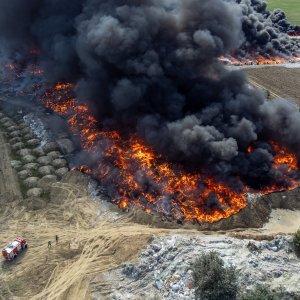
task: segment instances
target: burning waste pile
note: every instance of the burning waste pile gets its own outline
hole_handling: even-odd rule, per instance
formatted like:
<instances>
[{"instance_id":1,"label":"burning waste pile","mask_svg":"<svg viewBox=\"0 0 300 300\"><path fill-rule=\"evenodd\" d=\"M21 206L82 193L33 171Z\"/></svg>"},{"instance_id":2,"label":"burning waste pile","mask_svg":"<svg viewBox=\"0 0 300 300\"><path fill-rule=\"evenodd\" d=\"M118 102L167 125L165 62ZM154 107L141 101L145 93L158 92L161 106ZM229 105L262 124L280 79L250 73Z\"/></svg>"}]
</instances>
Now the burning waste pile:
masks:
<instances>
[{"instance_id":1,"label":"burning waste pile","mask_svg":"<svg viewBox=\"0 0 300 300\"><path fill-rule=\"evenodd\" d=\"M271 13L267 8L267 2L260 0L235 0L240 6L242 14L242 28L244 39L240 47L229 54L225 56L221 56L220 60L226 63L237 65L258 65L290 63L300 62L300 48L299 41L294 39L294 37L300 37L300 26L296 26L289 23L284 12L278 8Z\"/></svg>"},{"instance_id":2,"label":"burning waste pile","mask_svg":"<svg viewBox=\"0 0 300 300\"><path fill-rule=\"evenodd\" d=\"M285 100L268 101L263 92L249 88L243 72L226 70L218 58L226 55L241 45L245 20L243 16L247 2L239 4L221 0L174 0L165 2L152 0L131 2L90 0L84 1L25 1L14 2L0 1L0 32L3 66L3 85L11 87L26 100L37 99L50 110L66 119L72 131L80 136L81 148L74 159L74 163L79 169L96 177L116 204L125 209L135 205L148 212L157 211L167 218L181 221L214 222L238 212L247 205L247 193L260 194L294 188L299 185L300 114L297 105ZM287 44L285 48L288 53L292 51ZM11 18L14 13L19 18Z\"/></svg>"}]
</instances>

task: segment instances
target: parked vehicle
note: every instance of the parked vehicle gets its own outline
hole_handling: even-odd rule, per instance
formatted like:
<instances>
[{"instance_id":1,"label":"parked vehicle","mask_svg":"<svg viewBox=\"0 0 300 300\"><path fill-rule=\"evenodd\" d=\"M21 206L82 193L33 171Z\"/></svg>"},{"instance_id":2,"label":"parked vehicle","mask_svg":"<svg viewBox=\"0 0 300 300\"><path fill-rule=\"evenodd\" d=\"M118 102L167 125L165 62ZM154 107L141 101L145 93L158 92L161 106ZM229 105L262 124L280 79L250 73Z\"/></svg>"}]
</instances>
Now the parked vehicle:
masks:
<instances>
[{"instance_id":1,"label":"parked vehicle","mask_svg":"<svg viewBox=\"0 0 300 300\"><path fill-rule=\"evenodd\" d=\"M11 260L17 257L18 254L28 247L27 241L23 238L22 237L18 237L14 240L4 248L3 247L2 254L6 260Z\"/></svg>"}]
</instances>

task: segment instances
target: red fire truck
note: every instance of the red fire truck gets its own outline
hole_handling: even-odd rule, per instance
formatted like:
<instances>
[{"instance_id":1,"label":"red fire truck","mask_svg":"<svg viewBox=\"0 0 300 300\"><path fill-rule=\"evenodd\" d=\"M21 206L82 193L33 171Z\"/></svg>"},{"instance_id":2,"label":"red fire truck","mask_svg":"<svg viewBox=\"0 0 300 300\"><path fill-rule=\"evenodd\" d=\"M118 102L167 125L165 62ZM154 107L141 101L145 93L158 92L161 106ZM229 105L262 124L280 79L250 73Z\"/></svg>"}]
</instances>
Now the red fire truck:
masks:
<instances>
[{"instance_id":1,"label":"red fire truck","mask_svg":"<svg viewBox=\"0 0 300 300\"><path fill-rule=\"evenodd\" d=\"M27 241L23 238L22 237L18 237L9 244L2 250L2 254L7 260L11 260L17 257L18 254L28 247Z\"/></svg>"}]
</instances>

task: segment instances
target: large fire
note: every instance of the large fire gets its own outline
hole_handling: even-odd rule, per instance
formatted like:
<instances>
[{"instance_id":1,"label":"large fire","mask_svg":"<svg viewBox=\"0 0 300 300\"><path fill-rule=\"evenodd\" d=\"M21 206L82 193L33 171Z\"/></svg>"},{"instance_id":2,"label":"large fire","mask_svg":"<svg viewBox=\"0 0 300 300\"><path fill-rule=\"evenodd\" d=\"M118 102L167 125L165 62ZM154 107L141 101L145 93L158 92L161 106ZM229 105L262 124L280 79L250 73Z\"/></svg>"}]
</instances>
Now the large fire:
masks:
<instances>
[{"instance_id":1,"label":"large fire","mask_svg":"<svg viewBox=\"0 0 300 300\"><path fill-rule=\"evenodd\" d=\"M96 177L104 186L113 191L111 195L115 203L122 209L127 209L134 205L142 208L145 212L150 213L156 211L162 214L164 218L171 220L198 222L214 222L237 213L247 205L248 194L264 194L294 188L299 186L297 174L299 169L296 156L271 141L274 152L274 158L273 169L285 174L284 182L274 183L257 191L242 184L239 189L235 189L223 182L198 172L188 172L181 166L167 162L149 146L144 143L140 138L134 135L128 136L114 130L104 130L93 115L89 106L84 101L74 98L74 85L70 83L57 83L54 87L50 87L39 97L44 106L67 120L72 131L80 136L81 146L88 155L94 157L93 161L98 161L91 166L79 164L76 168L82 172ZM6 66L4 73L8 73L5 78L19 77L16 66L11 64ZM44 72L33 67L26 70L32 75L38 76ZM41 89L41 84L34 84L30 89L29 94ZM255 146L251 146L245 151L249 153L255 152Z\"/></svg>"},{"instance_id":2,"label":"large fire","mask_svg":"<svg viewBox=\"0 0 300 300\"><path fill-rule=\"evenodd\" d=\"M262 65L275 65L289 63L299 63L300 61L300 56L296 55L292 57L281 57L273 55L266 57L261 55L255 54L253 54L248 57L243 57L232 55L234 56L223 56L219 57L219 61L223 62L230 65L237 66L243 66Z\"/></svg>"},{"instance_id":3,"label":"large fire","mask_svg":"<svg viewBox=\"0 0 300 300\"><path fill-rule=\"evenodd\" d=\"M145 212L159 211L166 217L183 221L214 222L237 213L247 205L247 193L268 193L285 189L291 189L298 186L298 181L293 178L293 173L298 170L298 163L295 155L288 152L272 142L275 153L273 169L281 169L286 175L286 181L285 186L278 185L270 186L261 191L254 191L246 186L240 190L235 190L224 183L202 174L184 171L180 166L168 163L150 147L136 136L126 137L115 131L100 130L101 126L97 121L86 104L73 97L73 85L68 83L58 83L53 89L49 89L42 97L44 105L56 113L66 118L73 132L80 135L82 148L92 156L101 157L95 166L78 166L78 169L85 173L91 174L105 185L113 187L114 193L114 202L124 209L128 209L131 205L140 206ZM255 149L251 146L247 149L250 154Z\"/></svg>"}]
</instances>

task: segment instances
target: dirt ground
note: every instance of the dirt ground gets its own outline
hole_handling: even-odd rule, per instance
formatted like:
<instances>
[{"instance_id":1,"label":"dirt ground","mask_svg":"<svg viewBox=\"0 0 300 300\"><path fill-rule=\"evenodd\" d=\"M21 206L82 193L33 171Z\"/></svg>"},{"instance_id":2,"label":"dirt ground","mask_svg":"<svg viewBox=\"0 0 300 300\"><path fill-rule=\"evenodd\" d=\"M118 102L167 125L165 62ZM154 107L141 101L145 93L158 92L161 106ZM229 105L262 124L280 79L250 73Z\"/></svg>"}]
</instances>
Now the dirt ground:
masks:
<instances>
[{"instance_id":1,"label":"dirt ground","mask_svg":"<svg viewBox=\"0 0 300 300\"><path fill-rule=\"evenodd\" d=\"M244 69L244 71L247 73L249 80L257 84L257 87L265 88L272 93L274 94L270 96L289 98L293 99L300 105L300 95L299 91L300 81L300 68L295 68L279 67L274 66L270 67L260 67Z\"/></svg>"}]
</instances>

